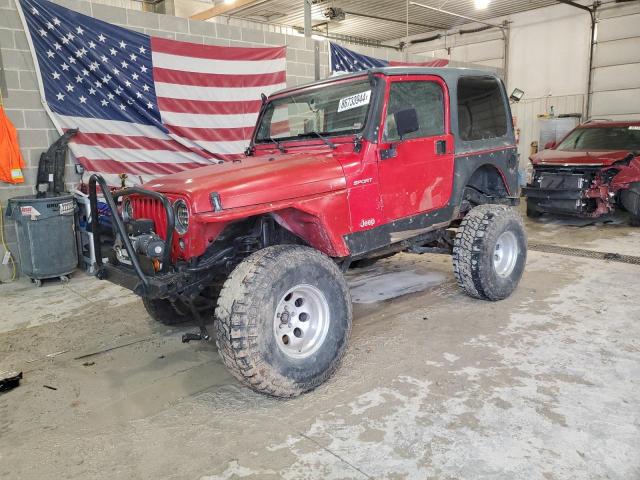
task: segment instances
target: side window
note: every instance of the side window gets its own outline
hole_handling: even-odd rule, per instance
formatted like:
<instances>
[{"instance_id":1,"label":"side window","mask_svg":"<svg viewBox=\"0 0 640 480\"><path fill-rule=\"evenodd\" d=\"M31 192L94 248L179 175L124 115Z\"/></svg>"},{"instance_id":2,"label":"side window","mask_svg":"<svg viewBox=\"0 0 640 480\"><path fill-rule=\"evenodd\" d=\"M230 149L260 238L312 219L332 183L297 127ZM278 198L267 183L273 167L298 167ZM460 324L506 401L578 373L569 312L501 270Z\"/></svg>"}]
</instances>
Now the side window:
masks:
<instances>
[{"instance_id":1,"label":"side window","mask_svg":"<svg viewBox=\"0 0 640 480\"><path fill-rule=\"evenodd\" d=\"M458 117L460 138L465 141L469 141L502 137L507 133L507 114L500 84L494 77L463 77L458 80Z\"/></svg>"},{"instance_id":2,"label":"side window","mask_svg":"<svg viewBox=\"0 0 640 480\"><path fill-rule=\"evenodd\" d=\"M405 139L426 137L444 134L444 98L442 89L439 84L426 81L412 81L408 82L395 82L391 83L389 102L385 124L384 141L396 141L400 140L395 123L394 113L411 107L416 109L420 128L417 132L407 135Z\"/></svg>"}]
</instances>

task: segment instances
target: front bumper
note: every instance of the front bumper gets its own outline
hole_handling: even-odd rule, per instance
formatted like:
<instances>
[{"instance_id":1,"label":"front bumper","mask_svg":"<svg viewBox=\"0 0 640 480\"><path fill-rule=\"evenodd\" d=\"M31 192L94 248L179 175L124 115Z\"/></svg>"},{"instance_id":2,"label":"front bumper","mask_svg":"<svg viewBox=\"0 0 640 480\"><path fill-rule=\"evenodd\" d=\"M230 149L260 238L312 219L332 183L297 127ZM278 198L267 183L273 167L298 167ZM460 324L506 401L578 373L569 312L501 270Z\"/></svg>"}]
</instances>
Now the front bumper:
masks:
<instances>
[{"instance_id":1,"label":"front bumper","mask_svg":"<svg viewBox=\"0 0 640 480\"><path fill-rule=\"evenodd\" d=\"M147 297L160 298L167 296L172 287L178 284L181 275L176 273L171 262L171 247L175 223L174 212L168 199L163 195L157 192L136 187L122 189L112 193L109 189L104 178L99 175L93 174L89 181L89 196L92 215L91 222L96 260L95 270L99 279L105 279L131 290L139 295ZM142 264L143 260L135 250L125 228L124 221L117 209L116 200L121 197L132 194L147 196L156 199L163 205L166 217L166 230L164 240L167 246L162 262L160 271L151 275L145 272ZM131 266L121 264L103 263L102 242L98 221L97 194L97 185L101 187L102 194L111 212L114 237L120 239L130 259Z\"/></svg>"},{"instance_id":2,"label":"front bumper","mask_svg":"<svg viewBox=\"0 0 640 480\"><path fill-rule=\"evenodd\" d=\"M100 280L106 280L132 291L136 294L148 298L166 298L171 296L177 291L182 275L173 273L163 274L152 276L147 276L144 283L135 271L131 268L121 265L113 265L109 263L105 263L97 270L96 275Z\"/></svg>"}]
</instances>

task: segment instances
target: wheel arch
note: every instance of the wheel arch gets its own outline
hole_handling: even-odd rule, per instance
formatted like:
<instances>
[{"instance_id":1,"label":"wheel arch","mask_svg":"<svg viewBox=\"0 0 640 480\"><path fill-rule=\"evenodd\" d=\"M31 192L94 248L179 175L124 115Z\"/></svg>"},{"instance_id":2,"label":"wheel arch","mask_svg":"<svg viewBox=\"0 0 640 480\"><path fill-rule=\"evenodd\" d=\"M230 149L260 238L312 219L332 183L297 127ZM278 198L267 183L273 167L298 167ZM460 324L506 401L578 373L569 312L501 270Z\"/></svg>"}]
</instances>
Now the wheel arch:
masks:
<instances>
[{"instance_id":1,"label":"wheel arch","mask_svg":"<svg viewBox=\"0 0 640 480\"><path fill-rule=\"evenodd\" d=\"M250 237L258 239L262 248L282 244L296 244L310 246L322 252L331 257L339 257L346 256L344 243L333 237L328 227L320 216L294 208L286 208L262 213L232 222L225 227L218 238L221 243L229 243L239 238ZM266 223L266 228L262 225Z\"/></svg>"},{"instance_id":2,"label":"wheel arch","mask_svg":"<svg viewBox=\"0 0 640 480\"><path fill-rule=\"evenodd\" d=\"M504 174L496 165L489 163L484 163L476 168L469 177L466 183L465 188L470 186L476 188L483 193L494 196L505 196L509 195L509 188Z\"/></svg>"},{"instance_id":3,"label":"wheel arch","mask_svg":"<svg viewBox=\"0 0 640 480\"><path fill-rule=\"evenodd\" d=\"M456 171L451 199L451 205L459 207L461 212L469 211L473 206L490 203L495 203L495 198L504 199L510 196L509 184L504 173L499 166L494 163L487 162L476 164L467 161L456 165Z\"/></svg>"}]
</instances>

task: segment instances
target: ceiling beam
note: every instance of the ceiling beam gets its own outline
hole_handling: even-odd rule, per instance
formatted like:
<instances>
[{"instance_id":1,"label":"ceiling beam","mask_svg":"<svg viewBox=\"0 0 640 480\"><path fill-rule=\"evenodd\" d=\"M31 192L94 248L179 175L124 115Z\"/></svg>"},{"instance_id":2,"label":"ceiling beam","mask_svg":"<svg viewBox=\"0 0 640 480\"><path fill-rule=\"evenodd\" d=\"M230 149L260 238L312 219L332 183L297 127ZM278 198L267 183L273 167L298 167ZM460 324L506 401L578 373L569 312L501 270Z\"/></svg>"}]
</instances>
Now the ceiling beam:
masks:
<instances>
[{"instance_id":1,"label":"ceiling beam","mask_svg":"<svg viewBox=\"0 0 640 480\"><path fill-rule=\"evenodd\" d=\"M242 7L247 7L252 6L252 4L264 3L264 0L236 0L231 3L225 3L207 9L191 16L191 19L204 21L217 16L227 14L227 13Z\"/></svg>"},{"instance_id":2,"label":"ceiling beam","mask_svg":"<svg viewBox=\"0 0 640 480\"><path fill-rule=\"evenodd\" d=\"M492 23L479 19L459 14L439 8L434 7L413 1L409 1L410 5L424 8L433 11L445 14L464 19L471 22L478 23L497 28L503 30L505 26Z\"/></svg>"}]
</instances>

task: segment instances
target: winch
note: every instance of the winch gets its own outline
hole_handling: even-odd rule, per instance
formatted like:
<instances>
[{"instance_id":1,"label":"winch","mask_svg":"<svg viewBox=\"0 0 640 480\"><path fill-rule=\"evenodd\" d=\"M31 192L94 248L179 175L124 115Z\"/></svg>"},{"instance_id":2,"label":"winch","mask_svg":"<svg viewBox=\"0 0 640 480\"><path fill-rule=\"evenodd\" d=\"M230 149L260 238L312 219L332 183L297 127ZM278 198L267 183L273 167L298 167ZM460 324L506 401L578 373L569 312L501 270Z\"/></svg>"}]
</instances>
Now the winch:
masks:
<instances>
[{"instance_id":1,"label":"winch","mask_svg":"<svg viewBox=\"0 0 640 480\"><path fill-rule=\"evenodd\" d=\"M153 258L161 259L164 256L166 245L163 239L154 232L154 222L150 219L135 219L126 223L126 230L134 248L137 253Z\"/></svg>"}]
</instances>

